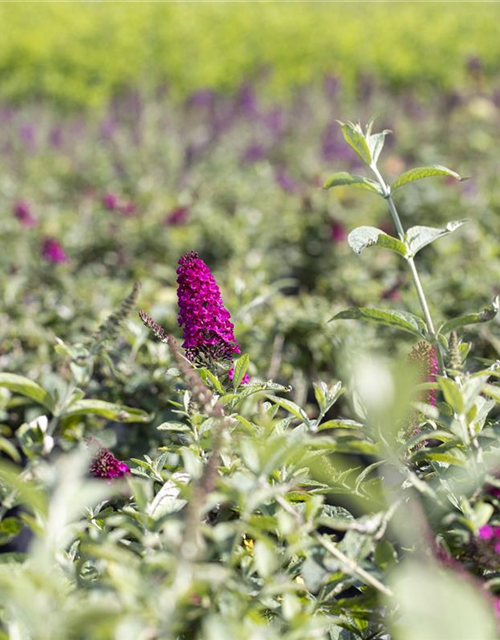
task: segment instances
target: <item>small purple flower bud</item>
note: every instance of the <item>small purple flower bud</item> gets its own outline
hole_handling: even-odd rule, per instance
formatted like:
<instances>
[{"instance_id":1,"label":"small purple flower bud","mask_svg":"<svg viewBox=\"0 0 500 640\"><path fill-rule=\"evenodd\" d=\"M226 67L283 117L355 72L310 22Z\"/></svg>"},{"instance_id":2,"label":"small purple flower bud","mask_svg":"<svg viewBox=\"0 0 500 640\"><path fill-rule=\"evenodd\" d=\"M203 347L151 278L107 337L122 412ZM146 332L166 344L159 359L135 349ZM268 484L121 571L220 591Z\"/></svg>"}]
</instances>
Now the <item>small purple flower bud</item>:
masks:
<instances>
[{"instance_id":1,"label":"small purple flower bud","mask_svg":"<svg viewBox=\"0 0 500 640\"><path fill-rule=\"evenodd\" d=\"M331 220L329 227L329 232L330 240L336 243L345 242L347 235L346 230L343 224L336 220Z\"/></svg>"},{"instance_id":2,"label":"small purple flower bud","mask_svg":"<svg viewBox=\"0 0 500 640\"><path fill-rule=\"evenodd\" d=\"M102 201L104 208L110 211L114 211L118 210L119 206L119 197L115 193L109 192L104 195Z\"/></svg>"},{"instance_id":3,"label":"small purple flower bud","mask_svg":"<svg viewBox=\"0 0 500 640\"><path fill-rule=\"evenodd\" d=\"M168 226L181 226L187 223L189 215L189 209L186 207L175 207L164 219L164 224Z\"/></svg>"},{"instance_id":4,"label":"small purple flower bud","mask_svg":"<svg viewBox=\"0 0 500 640\"><path fill-rule=\"evenodd\" d=\"M15 216L22 226L27 227L35 227L38 223L37 219L32 215L31 211L31 207L29 203L23 200L20 200L15 203L13 210Z\"/></svg>"},{"instance_id":5,"label":"small purple flower bud","mask_svg":"<svg viewBox=\"0 0 500 640\"><path fill-rule=\"evenodd\" d=\"M287 172L282 169L276 170L275 177L276 183L280 186L283 191L289 193L294 193L297 189L297 182Z\"/></svg>"},{"instance_id":6,"label":"small purple flower bud","mask_svg":"<svg viewBox=\"0 0 500 640\"><path fill-rule=\"evenodd\" d=\"M53 264L64 263L68 261L68 257L64 250L62 246L57 240L53 238L48 237L43 240L41 250L41 254L44 259L48 262Z\"/></svg>"}]
</instances>

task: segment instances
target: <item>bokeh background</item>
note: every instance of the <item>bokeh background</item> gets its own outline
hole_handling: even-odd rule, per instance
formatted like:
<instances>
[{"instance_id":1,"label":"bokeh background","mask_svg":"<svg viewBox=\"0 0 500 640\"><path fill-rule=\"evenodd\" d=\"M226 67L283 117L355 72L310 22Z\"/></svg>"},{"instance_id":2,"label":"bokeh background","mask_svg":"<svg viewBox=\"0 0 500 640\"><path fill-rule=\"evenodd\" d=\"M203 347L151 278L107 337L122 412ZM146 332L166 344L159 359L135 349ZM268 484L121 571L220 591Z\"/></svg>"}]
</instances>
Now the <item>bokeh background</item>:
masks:
<instances>
[{"instance_id":1,"label":"bokeh background","mask_svg":"<svg viewBox=\"0 0 500 640\"><path fill-rule=\"evenodd\" d=\"M500 7L495 3L165 3L22 3L0 3L0 283L0 367L52 385L65 376L64 345L86 340L128 293L136 279L142 282L140 305L177 336L175 265L183 253L195 249L216 274L244 352L251 354L251 375L293 385L292 397L301 404L309 400L312 380L342 378L345 349L373 349L391 357L404 357L412 343L359 323L327 323L334 313L348 306L383 306L420 312L403 264L391 253L372 251L356 257L345 242L348 232L361 223L392 230L384 201L370 194L343 189L327 192L320 187L332 171L364 171L353 152L342 141L337 120L376 120L375 128L391 128L380 167L388 181L409 167L441 163L469 177L469 181L430 180L409 187L396 198L406 225L441 225L452 219L471 219L462 230L418 255L423 281L436 318L482 309L500 289L499 243L500 197L498 154L500 135ZM158 412L169 398L168 356L161 346L151 344L138 318L132 317L115 346L115 354L92 383L91 395ZM478 328L479 354L497 357L500 347L496 324Z\"/></svg>"}]
</instances>

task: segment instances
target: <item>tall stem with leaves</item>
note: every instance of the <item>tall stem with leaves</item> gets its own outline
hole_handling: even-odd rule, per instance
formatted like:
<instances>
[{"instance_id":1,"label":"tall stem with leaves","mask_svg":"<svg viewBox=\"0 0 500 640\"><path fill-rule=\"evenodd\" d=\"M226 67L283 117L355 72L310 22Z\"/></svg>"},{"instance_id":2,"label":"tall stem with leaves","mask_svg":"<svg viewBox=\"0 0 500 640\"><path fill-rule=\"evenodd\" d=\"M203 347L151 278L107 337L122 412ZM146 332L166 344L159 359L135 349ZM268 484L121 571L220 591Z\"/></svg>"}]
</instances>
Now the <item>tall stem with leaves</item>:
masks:
<instances>
[{"instance_id":1,"label":"tall stem with leaves","mask_svg":"<svg viewBox=\"0 0 500 640\"><path fill-rule=\"evenodd\" d=\"M424 319L405 311L395 311L365 308L344 310L332 319L361 319L402 329L436 346L440 371L445 376L444 355L447 344L446 334L466 324L491 320L498 310L498 302L494 301L491 306L476 314L469 314L444 323L436 329L415 262L415 254L432 242L453 232L464 224L465 220L450 222L443 228L416 226L405 231L391 193L407 184L424 178L436 176L449 176L461 181L459 174L441 165L435 165L411 169L401 174L390 187L383 178L377 165L388 130L372 134L372 122L363 130L360 124L340 123L345 140L374 174L375 180L365 177L344 172L334 173L325 184L326 189L342 186L350 186L370 191L382 197L386 200L398 237L394 237L375 227L363 226L355 229L348 235L348 241L352 249L359 254L367 247L377 245L391 250L399 255L407 262L423 315Z\"/></svg>"}]
</instances>

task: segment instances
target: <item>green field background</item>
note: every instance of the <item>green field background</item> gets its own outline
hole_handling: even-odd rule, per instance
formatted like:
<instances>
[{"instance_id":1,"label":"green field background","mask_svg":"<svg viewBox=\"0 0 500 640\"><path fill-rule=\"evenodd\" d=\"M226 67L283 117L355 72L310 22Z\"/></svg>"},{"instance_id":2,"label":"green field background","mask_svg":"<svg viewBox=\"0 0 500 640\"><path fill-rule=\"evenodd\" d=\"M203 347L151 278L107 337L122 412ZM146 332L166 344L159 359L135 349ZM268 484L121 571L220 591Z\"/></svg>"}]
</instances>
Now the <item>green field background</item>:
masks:
<instances>
[{"instance_id":1,"label":"green field background","mask_svg":"<svg viewBox=\"0 0 500 640\"><path fill-rule=\"evenodd\" d=\"M500 10L498 3L425 3L419 2L339 3L293 2L252 3L225 2L197 3L132 3L82 2L44 3L0 3L0 99L15 101L44 97L65 107L100 106L116 93L130 88L148 90L167 85L173 95L181 97L203 86L229 92L251 77L265 78L266 90L273 95L282 95L328 74L340 75L347 90L361 74L370 74L395 90L412 86L418 90L457 87L465 81L465 61L471 56L480 56L487 78L498 74L500 58L500 40L498 33Z\"/></svg>"}]
</instances>

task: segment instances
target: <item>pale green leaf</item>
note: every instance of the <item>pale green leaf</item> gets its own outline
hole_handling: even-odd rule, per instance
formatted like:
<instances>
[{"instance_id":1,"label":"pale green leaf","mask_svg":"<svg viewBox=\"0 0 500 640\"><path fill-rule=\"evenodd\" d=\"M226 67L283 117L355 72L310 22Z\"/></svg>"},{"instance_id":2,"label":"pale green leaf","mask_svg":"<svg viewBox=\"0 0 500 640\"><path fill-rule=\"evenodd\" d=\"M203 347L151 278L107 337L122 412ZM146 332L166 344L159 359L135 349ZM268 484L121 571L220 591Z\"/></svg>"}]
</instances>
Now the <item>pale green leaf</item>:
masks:
<instances>
[{"instance_id":1,"label":"pale green leaf","mask_svg":"<svg viewBox=\"0 0 500 640\"><path fill-rule=\"evenodd\" d=\"M340 186L350 186L370 191L381 195L382 193L378 184L374 180L357 175L353 175L347 172L337 172L328 178L324 185L324 189L328 189Z\"/></svg>"},{"instance_id":2,"label":"pale green leaf","mask_svg":"<svg viewBox=\"0 0 500 640\"><path fill-rule=\"evenodd\" d=\"M445 334L467 325L481 323L491 321L498 313L500 301L498 295L487 308L486 306L481 312L468 314L459 317L448 321L442 324L439 330L439 334Z\"/></svg>"},{"instance_id":3,"label":"pale green leaf","mask_svg":"<svg viewBox=\"0 0 500 640\"><path fill-rule=\"evenodd\" d=\"M366 321L391 327L400 329L422 338L426 335L426 327L424 321L420 318L408 312L385 310L370 308L352 308L342 311L335 316L330 320L349 320L353 319Z\"/></svg>"},{"instance_id":4,"label":"pale green leaf","mask_svg":"<svg viewBox=\"0 0 500 640\"><path fill-rule=\"evenodd\" d=\"M55 406L55 401L51 394L35 382L23 376L11 373L0 373L0 386L9 389L9 390L34 400L38 404L42 405L52 412Z\"/></svg>"},{"instance_id":5,"label":"pale green leaf","mask_svg":"<svg viewBox=\"0 0 500 640\"><path fill-rule=\"evenodd\" d=\"M96 415L114 421L126 423L141 422L145 423L151 421L151 416L144 411L139 409L99 400L91 399L84 399L72 403L63 417L91 415Z\"/></svg>"},{"instance_id":6,"label":"pale green leaf","mask_svg":"<svg viewBox=\"0 0 500 640\"><path fill-rule=\"evenodd\" d=\"M430 177L439 176L449 176L458 180L462 180L461 176L457 173L441 165L433 165L425 167L420 167L409 170L400 175L392 185L390 189L394 190L408 183Z\"/></svg>"},{"instance_id":7,"label":"pale green leaf","mask_svg":"<svg viewBox=\"0 0 500 640\"><path fill-rule=\"evenodd\" d=\"M409 229L406 234L406 241L412 255L414 255L424 247L436 240L450 234L459 228L469 220L461 220L459 221L453 221L447 224L445 228L437 228L422 226L414 226Z\"/></svg>"},{"instance_id":8,"label":"pale green leaf","mask_svg":"<svg viewBox=\"0 0 500 640\"><path fill-rule=\"evenodd\" d=\"M348 242L353 251L359 255L366 248L375 245L389 249L404 257L407 255L407 249L404 243L400 240L387 234L381 230L370 226L360 226L348 234Z\"/></svg>"}]
</instances>

